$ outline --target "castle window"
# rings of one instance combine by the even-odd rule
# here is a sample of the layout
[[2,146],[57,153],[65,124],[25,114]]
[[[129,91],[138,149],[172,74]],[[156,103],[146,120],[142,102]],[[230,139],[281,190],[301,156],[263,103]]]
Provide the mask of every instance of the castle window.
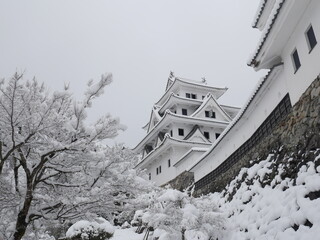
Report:
[[216,116],[215,112],[211,111],[205,111],[205,117],[212,118],[216,118]]
[[161,172],[161,166],[159,166],[159,175]]
[[291,55],[294,67],[295,72],[298,72],[296,71],[300,68],[301,64],[298,53],[297,49],[295,49],[292,54],[293,55]]
[[156,173],[158,176],[159,172],[159,169],[157,167],[156,169]]
[[210,135],[208,131],[207,133],[205,130],[204,135],[208,140],[210,139]]
[[182,115],[187,115],[187,109],[182,109]]
[[151,173],[149,173],[149,180],[151,180]]
[[191,98],[191,94],[190,93],[186,93],[186,98]]
[[215,133],[216,139],[220,136],[220,133],[216,133],[216,135]]
[[305,34],[306,36],[309,49],[309,53],[311,52],[317,43],[317,42],[314,31],[312,25],[310,25]]
[[179,128],[178,131],[178,135],[180,136],[184,136],[184,129]]
[[191,98],[193,99],[197,99],[197,95],[195,94],[191,94]]
[[168,167],[171,167],[171,160],[169,158],[168,163]]
[[171,138],[173,135],[173,131],[171,129],[170,134]]

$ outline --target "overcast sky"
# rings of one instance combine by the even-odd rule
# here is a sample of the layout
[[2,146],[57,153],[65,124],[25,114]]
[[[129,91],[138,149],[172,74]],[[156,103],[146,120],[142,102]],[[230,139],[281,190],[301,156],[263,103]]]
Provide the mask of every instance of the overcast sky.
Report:
[[218,102],[242,107],[262,74],[246,66],[247,59],[254,50],[260,36],[259,31],[250,27],[260,1],[243,0],[102,0],[0,0],[0,78],[12,76],[15,71],[25,71],[26,78],[36,77],[39,81],[44,81],[51,90],[62,90],[64,82],[70,82],[72,91],[78,99],[84,90],[89,79],[98,80],[102,73],[109,72],[113,73],[114,81],[106,90],[104,95],[96,102],[90,112],[89,120],[93,121],[103,114],[109,112],[113,115],[120,117],[122,123],[128,127],[127,131],[121,134],[114,140],[125,143],[128,147],[134,147],[146,133],[140,128],[148,122],[152,106],[164,92],[167,79],[171,70],[178,76],[198,80],[205,76],[209,85],[220,87],[228,86],[229,90]]

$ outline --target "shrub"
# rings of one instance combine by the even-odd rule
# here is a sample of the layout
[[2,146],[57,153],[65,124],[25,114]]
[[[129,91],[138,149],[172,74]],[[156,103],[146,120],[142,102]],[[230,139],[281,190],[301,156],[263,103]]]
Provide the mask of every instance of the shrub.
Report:
[[79,221],[72,225],[68,230],[66,234],[67,239],[70,240],[103,240],[110,239],[113,235],[114,231],[114,227],[106,220],[102,218],[99,218],[95,221],[91,222],[84,220]]

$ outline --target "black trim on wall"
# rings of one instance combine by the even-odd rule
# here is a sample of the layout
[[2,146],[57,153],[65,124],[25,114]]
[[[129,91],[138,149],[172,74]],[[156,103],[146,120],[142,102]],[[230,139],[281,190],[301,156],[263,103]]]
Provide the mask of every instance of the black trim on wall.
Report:
[[292,111],[292,107],[290,99],[289,94],[286,95],[270,114],[266,119],[248,140],[244,143],[232,154],[220,165],[214,170],[205,176],[195,183],[195,190],[200,189],[210,183],[216,178],[220,175],[224,173],[228,170],[238,161],[251,149],[267,136],[271,134],[275,126],[286,116]]

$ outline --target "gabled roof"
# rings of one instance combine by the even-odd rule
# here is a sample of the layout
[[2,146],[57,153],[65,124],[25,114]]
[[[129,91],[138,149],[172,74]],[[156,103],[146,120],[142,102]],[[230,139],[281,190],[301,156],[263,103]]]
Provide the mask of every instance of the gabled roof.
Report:
[[219,144],[227,135],[230,131],[242,118],[244,114],[246,114],[253,101],[260,92],[263,87],[267,84],[268,80],[272,78],[274,79],[279,73],[283,68],[283,64],[282,64],[272,67],[266,76],[260,80],[247,102],[241,110],[236,117],[228,126],[222,133],[219,137],[213,144],[207,152],[200,158],[198,162],[197,162],[186,171],[188,171],[192,170],[194,168],[206,158]]
[[208,93],[202,104],[191,116],[192,117],[197,117],[201,112],[206,111],[204,110],[208,108],[207,107],[212,105],[225,117],[227,121],[231,121],[232,119],[225,111],[217,102],[214,97],[213,97],[211,93]]
[[230,122],[216,120],[216,119],[207,118],[205,119],[201,118],[197,118],[183,115],[178,115],[173,113],[168,110],[166,110],[164,115],[160,121],[151,129],[150,129],[148,133],[140,142],[136,147],[131,150],[139,152],[141,149],[143,149],[143,145],[146,144],[152,137],[152,139],[156,137],[155,134],[163,129],[163,127],[168,126],[165,124],[173,123],[171,122],[178,123],[195,124],[205,125],[207,126],[226,127],[229,123]]
[[254,53],[250,58],[247,64],[249,65],[247,66],[256,66],[259,64],[256,60],[256,59],[264,45],[278,17],[280,12],[281,12],[282,7],[286,0],[277,0],[267,22],[267,26],[265,28],[263,32],[260,40],[256,49]]
[[149,132],[152,125],[153,118],[154,119],[155,119],[159,122],[161,120],[161,116],[158,114],[157,107],[154,106],[151,112],[150,119],[149,118],[149,123],[146,125],[144,126],[147,127],[147,132]]
[[180,103],[184,103],[190,105],[200,105],[202,102],[202,100],[196,99],[187,98],[179,96],[173,93],[171,93],[169,97],[167,99],[159,109],[159,113],[161,113],[165,111],[167,109],[175,102]]
[[208,147],[212,144],[210,143],[198,142],[181,140],[173,138],[168,134],[166,134],[163,141],[155,148],[141,161],[134,167],[135,169],[146,163],[153,157],[160,153],[162,153],[165,149],[170,147],[174,145],[189,146],[199,146],[203,147],[207,146]]
[[154,104],[161,107],[165,100],[172,91],[173,93],[173,89],[179,85],[183,85],[188,86],[195,88],[197,88],[206,89],[216,93],[218,98],[224,94],[227,90],[229,88],[221,88],[213,87],[209,86],[204,83],[197,82],[185,79],[179,78],[175,78],[173,82],[169,87],[164,94],[157,103]]
[[184,139],[184,140],[188,140],[193,138],[196,137],[200,137],[204,143],[205,142],[210,143],[210,142],[204,135],[201,131],[198,125],[195,125],[191,131],[189,133]]

